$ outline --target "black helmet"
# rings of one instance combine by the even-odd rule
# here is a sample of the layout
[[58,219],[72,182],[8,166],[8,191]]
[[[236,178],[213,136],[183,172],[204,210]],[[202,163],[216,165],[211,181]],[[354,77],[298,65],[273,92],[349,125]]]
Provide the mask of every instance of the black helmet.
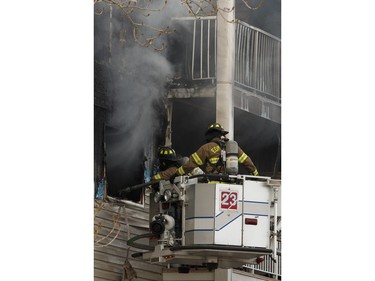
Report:
[[229,131],[225,131],[222,126],[218,123],[213,123],[215,124],[210,125],[205,133],[205,138],[207,142],[209,142],[214,138],[224,136],[229,133],[227,132]]
[[159,148],[158,157],[161,160],[166,160],[175,162],[179,160],[181,158],[177,156],[175,150],[170,147],[166,146],[164,146]]
[[223,136],[229,133],[227,132],[229,131],[225,131],[223,127],[218,123],[213,123],[215,124],[211,124],[208,128],[205,134],[207,134],[213,132],[220,132]]

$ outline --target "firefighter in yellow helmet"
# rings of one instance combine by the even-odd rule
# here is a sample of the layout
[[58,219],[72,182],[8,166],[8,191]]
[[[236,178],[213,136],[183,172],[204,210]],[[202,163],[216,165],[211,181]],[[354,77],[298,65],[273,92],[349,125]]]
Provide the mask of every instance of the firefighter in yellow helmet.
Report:
[[177,169],[180,165],[181,163],[182,157],[176,154],[175,150],[168,146],[163,146],[159,148],[158,154],[159,164],[160,164],[158,173],[151,178],[154,180],[168,180],[172,175],[176,173]]
[[[184,175],[189,173],[195,168],[200,166],[205,173],[209,173],[218,174],[224,172],[224,168],[223,163],[221,159],[222,142],[229,141],[225,136],[228,132],[224,130],[222,126],[218,123],[213,123],[215,124],[210,125],[205,133],[205,137],[207,143],[203,145],[194,153],[189,157],[189,161],[178,168],[176,174],[169,178],[173,182],[174,177]],[[257,169],[249,156],[238,146],[238,162],[243,165],[250,174],[255,176],[259,175]]]

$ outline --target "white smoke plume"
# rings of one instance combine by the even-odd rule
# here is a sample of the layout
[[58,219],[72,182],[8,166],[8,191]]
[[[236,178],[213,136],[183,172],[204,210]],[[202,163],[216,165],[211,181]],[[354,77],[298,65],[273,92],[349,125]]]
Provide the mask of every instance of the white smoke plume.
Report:
[[[132,178],[132,173],[139,172],[142,168],[144,147],[149,146],[162,123],[161,119],[163,107],[163,100],[165,96],[165,86],[168,79],[173,76],[173,66],[165,56],[165,51],[161,52],[150,48],[140,46],[133,41],[131,36],[127,36],[124,41],[120,42],[117,36],[121,36],[124,32],[130,33],[131,27],[119,11],[113,11],[113,16],[111,22],[111,31],[113,35],[113,41],[111,47],[111,65],[109,90],[112,107],[112,113],[109,119],[109,126],[114,129],[107,133],[107,139],[111,141],[107,146],[107,160],[108,174],[112,174],[112,179],[117,178],[113,185],[126,185],[141,183]],[[183,15],[186,10],[178,1],[170,1],[166,7],[160,12],[156,12],[145,18],[140,14],[138,21],[144,20],[149,26],[173,28],[172,17]],[[158,38],[158,44],[167,44],[167,37],[162,34]],[[116,186],[115,190],[121,187]]]
[[108,151],[108,156],[113,158],[111,162],[114,166],[122,163],[125,158],[127,162],[136,161],[139,154],[138,152],[144,148],[153,136],[154,128],[158,127],[157,111],[155,113],[155,103],[163,97],[164,87],[168,76],[172,75],[172,67],[164,57],[160,54],[150,50],[142,50],[137,46],[126,49],[124,60],[126,73],[122,76],[118,75],[118,80],[113,77],[112,87],[113,93],[112,99],[113,113],[110,119],[110,125],[118,130],[118,141],[116,146],[111,148],[112,151]]

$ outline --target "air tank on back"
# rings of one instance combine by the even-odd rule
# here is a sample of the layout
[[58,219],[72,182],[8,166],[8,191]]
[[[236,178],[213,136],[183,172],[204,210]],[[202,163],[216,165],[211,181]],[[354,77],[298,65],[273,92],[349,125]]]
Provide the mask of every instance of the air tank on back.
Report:
[[238,145],[236,141],[230,140],[226,142],[226,172],[230,175],[237,175],[238,173]]

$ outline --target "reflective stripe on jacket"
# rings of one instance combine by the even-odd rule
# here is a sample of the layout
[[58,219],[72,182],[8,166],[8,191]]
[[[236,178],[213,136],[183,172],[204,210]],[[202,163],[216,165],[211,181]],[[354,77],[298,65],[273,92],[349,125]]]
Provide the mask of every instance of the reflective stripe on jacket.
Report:
[[157,180],[161,179],[162,180],[169,180],[170,177],[176,173],[177,169],[177,167],[170,167],[166,169],[166,170],[158,172],[157,174],[152,177],[152,179]]
[[[215,138],[210,142],[203,145],[194,153],[189,157],[189,161],[179,168],[178,167],[177,174],[182,175],[190,173],[193,169],[199,166],[203,166],[202,169],[206,173],[220,173],[224,172],[224,166],[220,165],[219,161],[221,157],[221,149],[219,145],[213,141],[217,140],[218,142],[219,138]],[[238,149],[238,160],[246,169],[250,174],[254,175],[258,175],[257,169],[252,161],[248,155],[247,156],[239,146]]]

